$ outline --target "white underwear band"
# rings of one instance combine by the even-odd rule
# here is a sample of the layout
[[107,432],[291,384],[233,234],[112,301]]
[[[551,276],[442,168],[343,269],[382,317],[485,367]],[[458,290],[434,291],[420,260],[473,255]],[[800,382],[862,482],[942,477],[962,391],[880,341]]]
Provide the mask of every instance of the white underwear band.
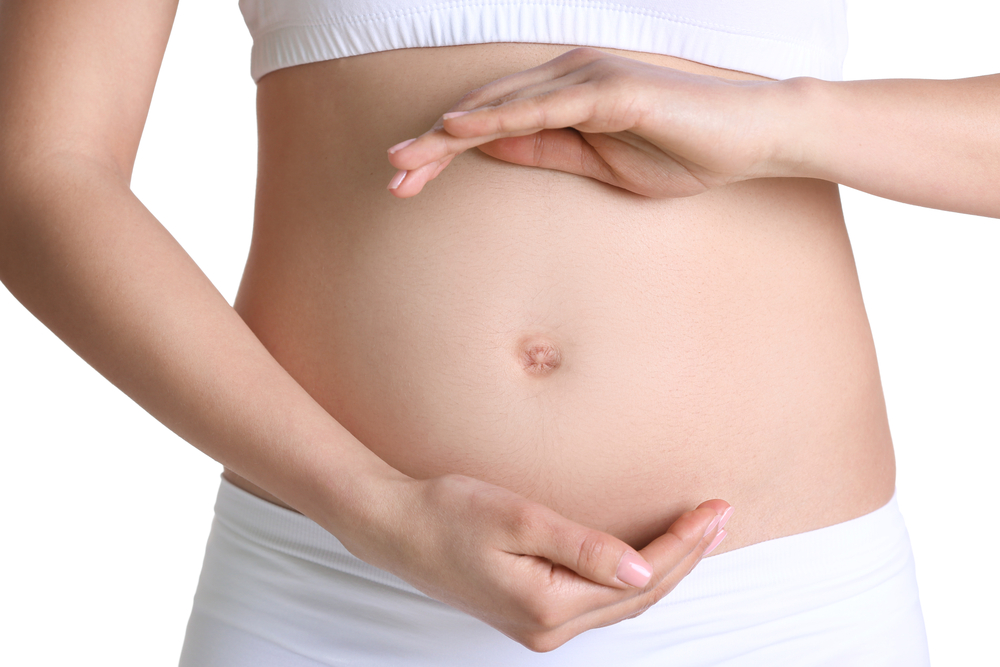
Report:
[[616,665],[661,667],[732,666],[924,667],[930,664],[908,535],[895,498],[875,512],[834,526],[753,545],[707,558],[666,598],[635,619],[585,633],[550,653],[535,654],[483,623],[425,595],[398,578],[355,558],[332,536],[308,518],[264,501],[223,480],[181,659],[181,667],[313,667],[353,665],[506,667]]

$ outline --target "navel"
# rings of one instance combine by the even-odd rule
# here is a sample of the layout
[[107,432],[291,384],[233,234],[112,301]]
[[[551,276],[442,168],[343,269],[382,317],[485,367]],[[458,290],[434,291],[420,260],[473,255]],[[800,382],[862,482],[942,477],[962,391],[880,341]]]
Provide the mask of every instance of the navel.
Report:
[[562,356],[560,350],[553,341],[540,337],[532,337],[521,341],[518,352],[519,360],[524,371],[530,375],[544,376],[550,374],[560,367],[562,360]]

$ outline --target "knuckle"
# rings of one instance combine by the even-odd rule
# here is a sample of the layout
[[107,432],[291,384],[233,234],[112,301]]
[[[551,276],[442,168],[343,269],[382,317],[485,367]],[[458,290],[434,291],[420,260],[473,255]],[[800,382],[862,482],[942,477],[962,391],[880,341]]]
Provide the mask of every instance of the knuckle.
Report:
[[699,528],[700,522],[698,521],[697,510],[690,510],[681,515],[678,520],[674,523],[674,532],[676,536],[686,544],[695,543],[699,541],[703,536],[704,530]]
[[597,48],[586,46],[582,46],[573,49],[565,53],[562,57],[575,62],[588,63],[603,58],[607,57],[607,54]]
[[533,120],[537,127],[544,128],[557,127],[559,124],[555,122],[555,118],[549,118],[554,108],[562,105],[562,101],[560,98],[566,99],[568,97],[566,88],[558,91],[553,91],[538,98],[531,99],[528,103],[530,104],[530,111],[533,115]]
[[529,596],[523,603],[524,614],[531,633],[548,633],[562,626],[567,620],[562,612],[552,601],[550,596],[537,594]]
[[521,643],[530,650],[537,653],[543,653],[552,651],[566,642],[551,632],[532,632],[526,634]]
[[454,106],[453,110],[469,110],[485,106],[497,106],[517,97],[517,91],[510,91],[499,94],[510,85],[507,76],[470,91],[462,96]]
[[595,59],[587,63],[586,68],[588,74],[600,80],[602,84],[614,84],[615,80],[606,76],[616,71],[620,68],[614,61],[606,57],[605,58]]
[[546,144],[542,137],[541,133],[535,133],[532,137],[532,159],[535,164],[541,164],[545,150]]
[[582,538],[579,545],[577,559],[578,571],[591,572],[599,570],[608,547],[606,542],[601,534],[594,532],[588,532]]
[[535,626],[539,631],[546,632],[550,632],[560,627],[565,622],[561,614],[556,610],[548,606],[535,610],[533,621]]
[[508,519],[508,529],[511,535],[520,542],[530,541],[545,530],[545,520],[535,508],[528,506],[521,506],[512,511]]
[[644,610],[654,605],[665,597],[675,588],[681,577],[672,574],[672,575],[665,578],[650,592],[648,601]]
[[643,603],[635,612],[627,617],[629,619],[635,618],[643,614],[651,608],[660,598],[660,596],[652,596],[650,597],[643,598]]

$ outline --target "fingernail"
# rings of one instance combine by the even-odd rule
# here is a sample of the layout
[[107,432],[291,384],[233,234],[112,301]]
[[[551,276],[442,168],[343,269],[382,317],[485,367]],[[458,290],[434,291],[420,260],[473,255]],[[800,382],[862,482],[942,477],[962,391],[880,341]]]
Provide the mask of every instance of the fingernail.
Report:
[[412,138],[396,144],[388,149],[388,153],[392,154],[404,148],[414,142],[417,138]]
[[727,534],[725,530],[720,530],[716,537],[705,551],[703,557],[708,556],[723,540]]
[[451,112],[443,114],[442,118],[446,120],[459,117],[467,114],[472,111],[459,111],[457,112]]
[[407,174],[407,170],[399,170],[394,176],[391,180],[388,185],[388,190],[395,190],[401,183],[404,179]]
[[726,510],[721,516],[719,524],[719,530],[723,529],[731,516],[734,510],[733,506],[729,506]]
[[720,515],[716,515],[710,523],[706,529],[703,537],[711,533],[720,523],[721,517]]
[[644,587],[651,580],[652,570],[650,565],[636,554],[628,552],[623,555],[617,570],[617,578],[624,583],[639,588]]

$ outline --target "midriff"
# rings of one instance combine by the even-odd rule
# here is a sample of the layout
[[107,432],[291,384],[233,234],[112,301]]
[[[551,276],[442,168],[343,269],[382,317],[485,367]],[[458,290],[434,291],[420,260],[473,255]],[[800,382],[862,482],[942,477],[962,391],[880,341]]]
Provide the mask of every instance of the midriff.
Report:
[[[416,479],[457,472],[509,488],[582,523],[611,533],[640,548],[665,530],[679,514],[712,497],[736,506],[723,551],[848,520],[882,506],[894,492],[894,461],[875,353],[835,184],[805,179],[751,180],[685,199],[652,200],[576,175],[510,165],[473,150],[459,156],[415,198],[398,200],[385,190],[394,171],[385,148],[428,130],[463,94],[497,78],[546,62],[573,46],[507,43],[389,51],[283,69],[265,76],[258,85],[259,171],[253,243],[235,307],[275,357],[329,413],[388,464]],[[690,71],[746,80],[752,76],[667,57],[608,49],[613,53]],[[227,478],[269,500],[277,500],[227,470]]]

